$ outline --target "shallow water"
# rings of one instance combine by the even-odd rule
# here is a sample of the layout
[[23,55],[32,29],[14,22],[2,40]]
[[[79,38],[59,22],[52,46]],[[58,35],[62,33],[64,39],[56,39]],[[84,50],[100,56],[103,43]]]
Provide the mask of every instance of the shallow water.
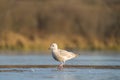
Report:
[[[18,55],[20,56],[16,55],[12,56],[0,55],[0,65],[55,65],[60,63],[58,62],[53,59],[51,55]],[[64,64],[73,65],[120,65],[120,55],[113,55],[115,56],[111,55],[80,55],[80,56],[74,59],[68,61]]]
[[[16,71],[10,72],[0,72],[0,80],[119,80],[120,78],[120,70],[118,69],[78,69],[72,68],[62,70],[64,71],[59,71],[54,68],[36,68],[32,69],[28,68],[30,69],[15,69],[17,70],[21,70],[20,72]],[[14,68],[13,70],[15,70]]]
[[[0,80],[120,80],[120,69],[95,69],[89,68],[91,69],[74,68],[65,68],[64,70],[60,71],[59,71],[55,68],[0,68],[0,70],[4,70],[0,72]],[[55,65],[59,64],[58,62],[53,59],[51,55],[22,55],[20,56],[16,55],[12,56],[4,55],[0,55],[0,65]],[[84,54],[76,58],[66,62],[66,65],[112,65],[110,66],[116,65],[120,65],[120,55],[87,55],[89,54],[85,55]]]

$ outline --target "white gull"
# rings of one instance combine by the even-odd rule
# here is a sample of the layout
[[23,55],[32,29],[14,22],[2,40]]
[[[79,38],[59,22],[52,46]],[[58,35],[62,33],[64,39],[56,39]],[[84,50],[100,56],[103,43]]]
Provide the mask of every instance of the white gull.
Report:
[[69,52],[65,50],[58,49],[58,47],[56,43],[52,43],[50,46],[50,50],[51,48],[53,58],[61,63],[62,64],[58,65],[58,69],[61,70],[63,69],[63,64],[64,66],[65,61],[69,60],[78,56],[80,54],[76,54],[72,52]]

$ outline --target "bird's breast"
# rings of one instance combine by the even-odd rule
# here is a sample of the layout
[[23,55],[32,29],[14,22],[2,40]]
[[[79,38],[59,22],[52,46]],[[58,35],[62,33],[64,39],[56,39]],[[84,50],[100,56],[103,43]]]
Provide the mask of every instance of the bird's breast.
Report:
[[57,61],[61,61],[59,62],[63,61],[62,57],[60,55],[53,52],[52,53],[53,58]]

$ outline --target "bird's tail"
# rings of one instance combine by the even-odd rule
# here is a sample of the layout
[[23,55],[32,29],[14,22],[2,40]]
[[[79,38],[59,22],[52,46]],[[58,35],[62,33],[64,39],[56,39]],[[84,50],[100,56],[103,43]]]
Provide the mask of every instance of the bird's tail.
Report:
[[81,54],[79,53],[80,54],[76,54],[76,58],[77,57]]

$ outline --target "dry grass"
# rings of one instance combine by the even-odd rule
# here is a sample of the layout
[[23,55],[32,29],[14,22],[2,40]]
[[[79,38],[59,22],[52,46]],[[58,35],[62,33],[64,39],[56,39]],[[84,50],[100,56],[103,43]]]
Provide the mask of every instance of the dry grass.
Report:
[[92,40],[88,40],[85,38],[78,35],[64,36],[66,35],[48,35],[44,37],[35,36],[32,38],[27,37],[21,34],[20,34],[13,32],[8,32],[6,33],[5,33],[1,36],[0,47],[1,50],[16,50],[31,51],[44,51],[48,50],[49,46],[52,42],[54,42],[58,43],[59,47],[63,49],[82,50],[120,50],[120,44],[115,42],[114,38],[111,39],[105,44],[106,43],[96,38],[92,38]]
[[5,49],[10,50],[47,50],[49,46],[52,42],[55,42],[59,44],[60,48],[68,49],[72,49],[81,50],[79,49],[86,50],[116,50],[120,50],[120,9],[119,0],[115,4],[114,0],[68,0],[70,1],[64,0],[0,0],[0,49],[3,50]]

